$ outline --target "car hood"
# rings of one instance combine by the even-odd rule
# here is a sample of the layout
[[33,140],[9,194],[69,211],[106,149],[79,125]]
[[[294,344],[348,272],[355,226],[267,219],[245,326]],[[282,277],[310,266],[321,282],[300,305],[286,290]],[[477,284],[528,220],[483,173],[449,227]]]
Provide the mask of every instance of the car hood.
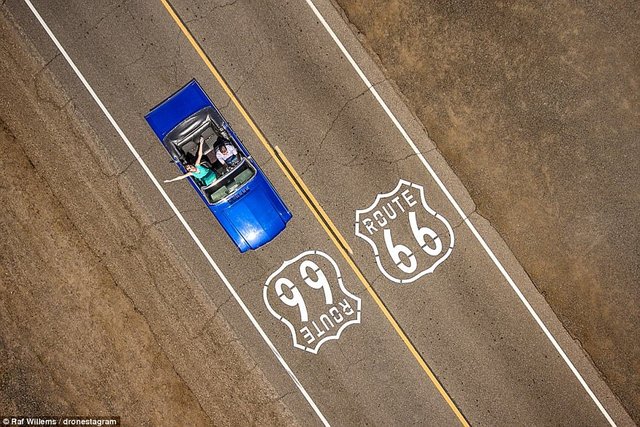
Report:
[[[230,201],[229,205],[224,211],[219,213],[224,217],[224,221],[234,229],[238,236],[233,236],[229,227],[227,230],[242,252],[249,248],[255,249],[265,244],[271,240],[285,228],[286,222],[281,216],[270,198],[264,192],[256,191],[251,191],[242,195],[235,200]],[[242,241],[247,242],[244,246]],[[242,247],[248,245],[245,249]]]

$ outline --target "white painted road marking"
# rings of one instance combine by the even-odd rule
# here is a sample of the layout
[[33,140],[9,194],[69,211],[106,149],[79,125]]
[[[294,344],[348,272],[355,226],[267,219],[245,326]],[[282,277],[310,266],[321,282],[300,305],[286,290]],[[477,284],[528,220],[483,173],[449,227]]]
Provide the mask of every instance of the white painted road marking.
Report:
[[263,288],[263,296],[265,304],[270,313],[286,325],[292,333],[293,347],[315,354],[326,341],[339,339],[344,330],[351,324],[359,324],[361,320],[361,299],[347,290],[337,263],[326,253],[317,250],[304,252],[292,259],[284,262],[267,280]]
[[287,373],[291,378],[323,424],[329,426],[328,422],[317,406],[279,352],[263,330],[259,324],[213,259],[175,205],[166,193],[139,154],[85,78],[34,6],[29,0],[24,0],[27,5],[68,63],[119,135],[133,155],[172,210],[181,223],[234,298]]
[[460,216],[517,295],[526,308],[575,376],[611,426],[616,426],[614,421],[590,388],[564,351],[518,287],[461,208],[419,150],[411,138],[373,86],[364,73],[316,7],[312,0],[305,0],[315,15],[334,41],[349,62],[401,134],[449,200]]
[[[372,247],[378,268],[389,280],[401,284],[413,283],[418,279],[432,272],[450,256],[454,246],[454,232],[448,221],[428,205],[423,187],[401,179],[391,192],[378,194],[370,207],[356,211],[355,234],[369,243]],[[410,241],[399,241],[395,236],[409,233],[414,237]]]

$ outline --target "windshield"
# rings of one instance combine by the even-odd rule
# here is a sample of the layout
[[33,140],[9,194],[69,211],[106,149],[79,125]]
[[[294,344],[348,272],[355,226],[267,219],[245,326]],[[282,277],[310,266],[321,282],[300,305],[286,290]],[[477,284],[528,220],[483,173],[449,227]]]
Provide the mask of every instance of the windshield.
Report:
[[231,171],[204,189],[209,196],[212,203],[216,203],[236,192],[238,190],[255,175],[255,170],[247,160],[243,158],[242,162]]

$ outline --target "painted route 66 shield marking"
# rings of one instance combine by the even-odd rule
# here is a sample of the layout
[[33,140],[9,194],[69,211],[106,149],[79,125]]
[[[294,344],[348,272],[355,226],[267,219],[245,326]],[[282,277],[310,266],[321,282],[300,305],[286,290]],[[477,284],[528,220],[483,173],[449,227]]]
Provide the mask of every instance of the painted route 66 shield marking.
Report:
[[391,281],[402,284],[414,282],[421,277],[433,272],[450,254],[454,245],[454,236],[452,228],[446,219],[431,208],[426,201],[423,187],[401,179],[395,189],[389,193],[379,194],[372,205],[365,209],[356,211],[355,234],[365,240],[372,246],[377,265],[383,274]]
[[263,295],[266,306],[271,314],[288,326],[291,333],[294,347],[316,354],[322,344],[329,340],[338,339],[348,325],[360,323],[361,309],[361,300],[346,289],[338,266],[332,258],[320,251],[307,251],[286,262],[267,279],[263,289]]

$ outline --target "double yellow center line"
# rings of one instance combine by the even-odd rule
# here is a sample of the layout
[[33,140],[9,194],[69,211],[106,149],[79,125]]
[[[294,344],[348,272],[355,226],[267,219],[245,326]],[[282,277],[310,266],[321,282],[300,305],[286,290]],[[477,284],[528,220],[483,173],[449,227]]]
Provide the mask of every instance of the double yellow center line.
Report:
[[378,295],[366,279],[352,257],[353,252],[348,244],[286,157],[279,147],[271,145],[229,86],[200,45],[195,39],[173,7],[167,0],[160,0],[164,7],[190,43],[261,142],[283,172],[330,238],[341,254],[357,276],[404,343],[463,426],[469,426],[467,421],[417,350]]

